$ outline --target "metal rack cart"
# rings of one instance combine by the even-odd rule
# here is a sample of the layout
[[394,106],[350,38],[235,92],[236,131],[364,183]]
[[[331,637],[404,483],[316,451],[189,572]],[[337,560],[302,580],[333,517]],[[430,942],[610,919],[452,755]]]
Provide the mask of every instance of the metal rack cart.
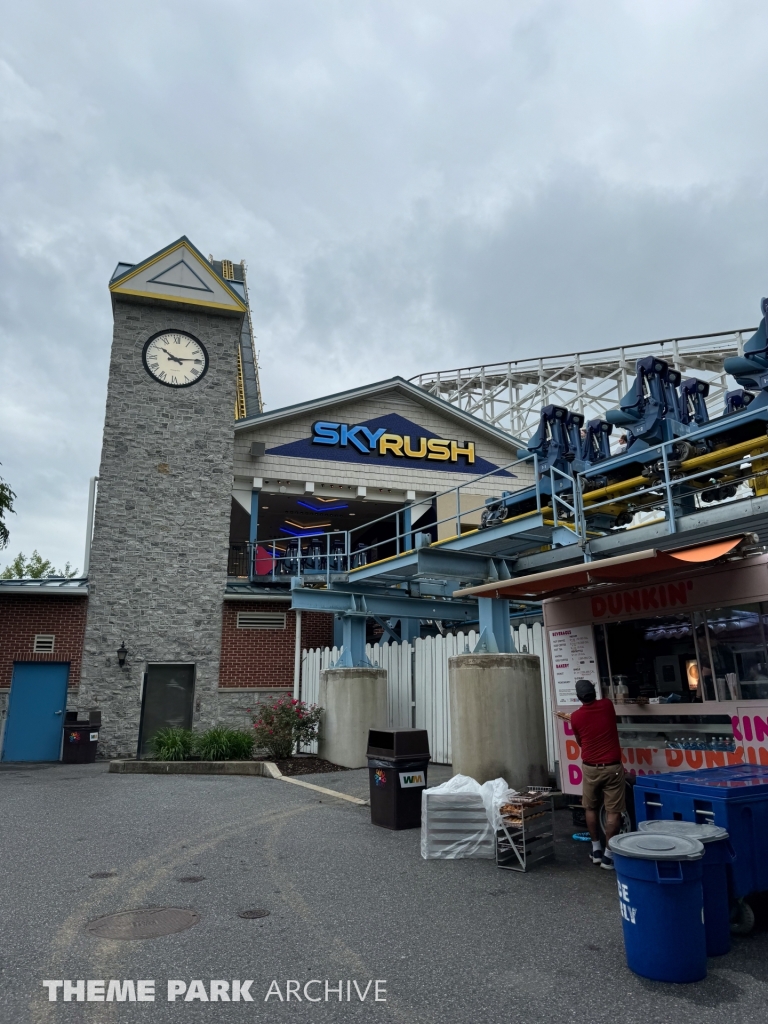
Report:
[[554,857],[554,805],[550,787],[530,787],[526,794],[518,794],[501,806],[501,827],[496,834],[496,863],[499,868],[524,872],[535,863]]

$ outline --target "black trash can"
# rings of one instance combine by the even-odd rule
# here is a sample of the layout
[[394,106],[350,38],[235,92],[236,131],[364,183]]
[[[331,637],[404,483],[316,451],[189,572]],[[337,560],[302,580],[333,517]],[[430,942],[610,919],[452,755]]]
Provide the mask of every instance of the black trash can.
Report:
[[93,724],[89,721],[69,721],[65,721],[61,762],[69,764],[76,764],[95,763],[99,734],[98,724]]
[[395,830],[421,827],[421,795],[427,784],[427,769],[430,758],[428,734],[426,730],[414,729],[395,730],[370,730],[367,751],[370,785],[371,820],[373,824]]

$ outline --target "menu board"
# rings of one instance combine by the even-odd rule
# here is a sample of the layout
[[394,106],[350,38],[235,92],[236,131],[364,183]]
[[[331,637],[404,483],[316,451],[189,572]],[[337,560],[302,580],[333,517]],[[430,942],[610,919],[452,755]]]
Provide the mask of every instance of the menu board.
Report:
[[601,694],[592,625],[585,625],[568,628],[549,630],[549,639],[557,705],[576,705],[580,704],[575,692],[575,684],[577,679],[586,679],[592,682],[599,698]]

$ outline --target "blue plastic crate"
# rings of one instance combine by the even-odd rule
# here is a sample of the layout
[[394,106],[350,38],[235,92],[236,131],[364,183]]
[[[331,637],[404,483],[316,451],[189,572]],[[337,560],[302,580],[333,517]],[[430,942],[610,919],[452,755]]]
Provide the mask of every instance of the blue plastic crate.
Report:
[[752,892],[768,890],[768,766],[741,765],[724,768],[705,769],[638,777],[634,789],[637,820],[682,820],[700,823],[711,822],[728,830],[736,856],[731,872],[733,895],[740,898]]
[[739,777],[760,778],[768,779],[768,766],[762,765],[741,764],[733,767],[738,770]]

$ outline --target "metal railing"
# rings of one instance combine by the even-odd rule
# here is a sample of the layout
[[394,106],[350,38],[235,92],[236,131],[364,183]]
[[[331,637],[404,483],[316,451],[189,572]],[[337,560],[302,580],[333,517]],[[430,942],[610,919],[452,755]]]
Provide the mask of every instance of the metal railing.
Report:
[[[396,509],[389,513],[346,530],[331,531],[313,536],[267,539],[248,544],[247,562],[250,571],[243,574],[260,581],[286,581],[293,576],[325,576],[328,583],[332,576],[344,574],[379,560],[380,548],[392,550],[388,558],[403,554],[427,543],[450,540],[451,536],[439,538],[440,527],[450,523],[456,537],[462,535],[462,525],[475,516],[479,522],[469,524],[471,529],[479,528],[482,515],[487,508],[485,495],[476,495],[478,503],[467,508],[462,498],[484,481],[496,478],[493,491],[508,490],[515,481],[514,470],[524,466],[532,475],[533,479],[516,489],[530,491],[531,511],[541,511],[548,498],[542,491],[538,468],[538,456],[530,453],[469,481]],[[445,498],[452,507],[450,515],[432,518],[419,529],[419,522],[412,523],[414,510],[424,509],[423,514],[437,508]],[[382,534],[366,544],[361,535],[375,528]],[[240,564],[235,555],[230,552],[230,565]],[[511,477],[500,475],[511,472]]]
[[251,581],[266,582],[288,582],[294,576],[325,576],[328,584],[332,576],[346,573],[355,563],[354,555],[350,555],[348,531],[333,531],[321,535],[298,538],[281,538],[230,545],[228,564],[228,576],[248,577]]
[[248,542],[234,542],[229,545],[227,572],[228,577],[249,577],[249,546]]
[[[471,493],[465,488],[475,487],[485,481],[523,466],[531,470],[534,479],[511,493],[531,490],[531,501],[535,501],[535,511],[540,512],[543,507],[541,481],[538,470],[538,456],[532,453],[512,461],[472,480],[406,506],[393,512],[351,528],[349,532],[351,549],[354,553],[364,555],[366,560],[363,564],[379,560],[370,557],[379,547],[394,544],[395,550],[392,557],[411,551],[424,544],[438,541],[445,542],[462,535],[462,523],[479,513],[482,520],[482,513],[487,510],[486,496],[476,495],[480,504],[463,508],[462,497]],[[354,541],[354,535],[391,521],[395,528],[391,537],[368,544]],[[417,523],[412,523],[413,511],[421,507],[435,508],[435,520],[427,524],[420,530]],[[455,510],[440,519],[437,514],[440,499],[448,497],[453,499],[450,503]],[[439,537],[439,527],[451,523],[454,531],[453,536]],[[502,477],[498,482],[505,491],[507,478]],[[478,529],[481,524],[469,522],[470,530]],[[429,541],[422,541],[419,536],[428,533]]]
[[[228,569],[230,576],[247,576],[253,581],[287,582],[293,577],[325,578],[325,583],[371,564],[384,562],[436,542],[445,543],[465,535],[465,527],[478,532],[526,515],[543,514],[545,526],[569,529],[589,560],[589,540],[633,530],[656,512],[655,522],[666,522],[668,533],[676,533],[680,517],[711,507],[739,501],[755,492],[768,495],[768,436],[734,445],[728,461],[720,463],[716,452],[678,458],[681,444],[695,450],[696,441],[709,432],[706,426],[687,435],[646,448],[635,477],[595,486],[601,463],[573,475],[553,466],[540,477],[538,455],[531,453],[483,475],[350,528],[300,537],[283,537],[230,546]],[[534,478],[513,491],[508,489],[512,478],[499,476],[523,466]],[[477,503],[466,507],[462,499],[484,482],[494,481],[493,494],[476,495]],[[421,508],[436,514],[420,528],[412,514]],[[751,419],[748,411],[728,417],[729,429]],[[502,492],[518,497],[519,509],[505,505]],[[446,503],[452,507],[449,515],[438,516],[437,510]],[[489,516],[494,500],[498,503],[498,517]],[[450,524],[451,534],[440,537],[444,525]],[[370,539],[372,529],[378,534]]]
[[[752,497],[754,492],[768,494],[768,437],[759,437],[729,446],[736,450],[726,462],[720,462],[717,453],[690,454],[682,460],[676,457],[681,445],[694,445],[699,438],[707,435],[707,427],[683,436],[651,446],[644,451],[646,476],[639,472],[636,477],[594,488],[594,476],[599,464],[587,471],[577,474],[573,505],[569,510],[573,515],[574,528],[582,543],[586,544],[590,536],[628,532],[650,522],[641,518],[657,512],[655,522],[666,522],[668,533],[675,534],[681,517],[710,508],[739,502]],[[597,518],[613,515],[619,509],[625,513],[624,520],[612,527],[596,524]],[[748,410],[728,418],[728,427],[737,426],[751,418]]]

